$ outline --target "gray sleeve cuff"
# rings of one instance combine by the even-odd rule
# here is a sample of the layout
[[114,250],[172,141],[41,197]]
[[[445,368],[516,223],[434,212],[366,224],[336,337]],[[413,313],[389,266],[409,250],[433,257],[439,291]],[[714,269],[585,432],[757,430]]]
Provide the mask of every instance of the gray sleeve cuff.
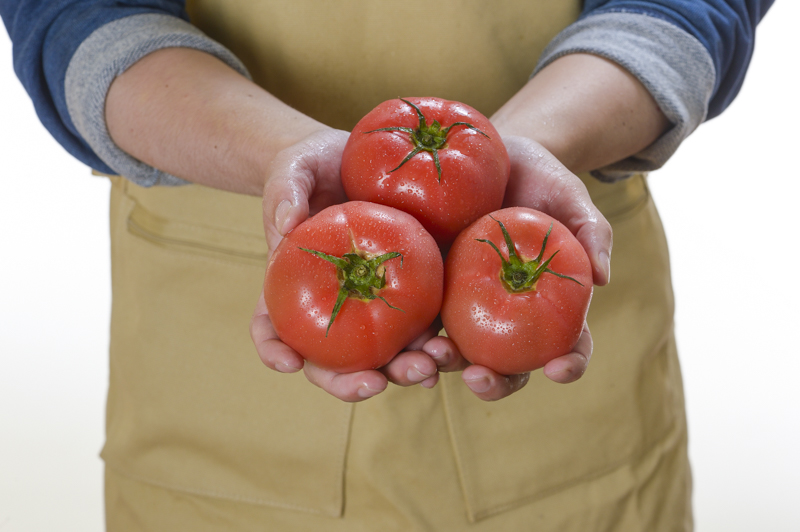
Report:
[[594,176],[604,181],[616,181],[634,174],[659,169],[676,150],[679,145],[705,119],[715,80],[715,71],[711,57],[703,45],[694,37],[672,24],[647,15],[630,13],[607,13],[589,16],[569,26],[550,43],[543,53],[533,75],[559,57],[574,53],[588,53],[606,58],[620,65],[634,75],[648,90],[673,126],[646,149],[626,159],[592,172]]
[[159,14],[142,14],[119,19],[104,25],[93,32],[79,47],[69,63],[65,80],[66,101],[70,117],[78,131],[99,157],[119,174],[142,186],[167,185],[185,185],[187,181],[154,168],[125,153],[111,139],[105,121],[105,102],[107,93],[113,80],[145,55],[162,48],[175,47],[191,48],[212,54],[242,74],[248,76],[246,68],[231,52],[218,43],[212,40],[190,24],[178,18]]

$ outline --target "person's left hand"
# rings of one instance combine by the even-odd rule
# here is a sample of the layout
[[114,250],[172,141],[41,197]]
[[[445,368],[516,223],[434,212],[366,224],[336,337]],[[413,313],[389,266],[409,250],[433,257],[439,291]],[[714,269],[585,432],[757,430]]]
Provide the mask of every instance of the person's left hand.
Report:
[[[551,154],[535,141],[522,137],[511,136],[504,139],[511,161],[511,173],[503,207],[520,206],[532,208],[548,214],[563,223],[578,239],[586,251],[592,265],[594,285],[606,285],[610,277],[610,256],[612,244],[611,226],[593,203],[584,184]],[[462,371],[462,379],[478,398],[489,401],[501,399],[521,389],[529,380],[529,373],[509,376],[502,375],[484,366],[472,365],[462,356],[454,342],[446,337],[434,337],[423,345],[422,350],[436,361],[440,372]],[[570,383],[580,378],[586,370],[592,353],[592,340],[588,326],[584,323],[584,329],[573,351],[548,362],[543,369],[544,375],[557,383]]]

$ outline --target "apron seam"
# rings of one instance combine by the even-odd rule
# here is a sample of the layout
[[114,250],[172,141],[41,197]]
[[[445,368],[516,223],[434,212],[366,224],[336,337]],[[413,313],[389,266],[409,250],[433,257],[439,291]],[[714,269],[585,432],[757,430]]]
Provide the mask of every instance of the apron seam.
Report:
[[[132,232],[126,227],[124,230],[126,234],[140,242],[151,245],[155,249],[163,253],[173,253],[197,260],[202,260],[227,266],[234,266],[238,268],[247,269],[256,268],[265,269],[267,264],[267,260],[265,256],[263,263],[256,263],[256,259],[241,258],[236,255],[227,255],[221,251],[192,251],[180,249],[179,245],[173,245],[154,242]],[[219,257],[210,256],[211,253],[217,253],[225,256]]]
[[[180,227],[194,233],[201,233],[205,230],[222,232],[231,234],[256,240],[260,240],[264,238],[263,233],[242,232],[233,228],[209,225],[167,217],[155,213],[141,204],[135,194],[131,194],[131,181],[122,176],[115,176],[97,173],[96,175],[108,178],[113,184],[120,186],[122,192],[126,199],[133,203],[133,207],[128,215],[128,219],[133,214],[132,210],[137,209],[154,218],[159,218],[166,222]],[[222,192],[226,191],[211,188],[213,190]],[[203,186],[201,185],[188,185],[191,186]]]
[[607,214],[603,213],[609,223],[623,223],[633,218],[645,209],[651,197],[650,190],[646,179],[642,174],[629,179],[640,179],[642,182],[643,189],[640,195],[630,204],[616,211]]
[[195,488],[191,488],[170,483],[154,480],[130,473],[119,466],[105,461],[105,466],[117,474],[126,478],[132,481],[141,483],[172,491],[180,492],[192,495],[255,505],[273,507],[283,509],[294,510],[313,514],[339,517],[336,512],[321,510],[295,504],[239,495],[218,491]]
[[[235,265],[265,268],[267,263],[266,253],[262,256],[250,255],[246,253],[238,253],[209,246],[197,245],[190,242],[184,242],[166,238],[162,240],[156,236],[151,238],[141,233],[147,231],[139,228],[138,224],[128,217],[125,228],[125,232],[141,241],[148,243],[161,250],[177,252],[194,257],[200,257]],[[131,225],[137,228],[132,230]],[[214,257],[215,254],[223,257]],[[184,247],[191,249],[182,249]]]
[[[135,210],[142,213],[146,217],[148,216],[171,225],[183,232],[190,233],[197,238],[202,238],[205,233],[212,232],[225,233],[237,237],[242,237],[251,240],[261,242],[264,240],[263,234],[260,235],[233,230],[229,228],[224,228],[172,219],[155,214],[141,205],[140,203],[136,202]],[[142,227],[142,229],[156,236],[161,236],[150,230]],[[177,238],[163,236],[163,238],[168,238],[173,240],[177,240]],[[141,226],[141,222],[135,222],[136,224]],[[131,212],[131,217],[135,214]],[[135,198],[131,198],[135,202]]]
[[[648,446],[641,451],[632,453],[626,457],[604,468],[580,476],[534,495],[527,496],[508,503],[486,509],[476,513],[476,520],[480,520],[529,503],[542,499],[583,483],[600,479],[613,473],[629,465],[633,467],[646,461],[646,459],[652,456],[656,465],[669,447],[677,441],[685,430],[685,423],[681,423],[679,418],[672,422],[663,433]],[[641,475],[635,474],[637,485]],[[654,468],[649,466],[648,471]],[[660,450],[656,456],[653,454]],[[636,485],[631,488],[636,489]]]
[[355,404],[351,403],[347,407],[347,412],[345,416],[345,428],[340,437],[339,445],[342,449],[339,465],[334,472],[334,477],[338,477],[338,483],[340,487],[338,499],[338,512],[337,517],[341,517],[344,513],[346,504],[346,471],[353,424],[353,420],[355,408]]
[[[674,440],[673,433],[680,433],[682,426],[685,433],[685,422],[682,417],[677,418],[664,429],[652,443],[638,451],[634,451],[622,458],[600,469],[591,471],[545,490],[478,511],[473,511],[471,498],[468,494],[468,485],[471,485],[468,476],[467,468],[462,467],[462,462],[456,441],[457,432],[449,412],[449,403],[447,394],[443,388],[443,401],[453,452],[455,457],[468,517],[472,523],[550,496],[585,482],[599,479],[613,473],[629,464],[633,465],[640,463],[660,446],[666,446],[665,442],[670,442]],[[649,358],[660,350],[670,339],[674,330],[674,320],[671,320],[664,333],[654,345],[647,356],[643,360]]]
[[454,457],[459,478],[459,482],[465,506],[467,517],[470,523],[475,523],[477,520],[476,513],[473,512],[467,487],[469,483],[467,468],[463,467],[462,460],[456,440],[457,438],[455,426],[450,412],[451,408],[450,401],[448,397],[447,389],[449,386],[446,379],[442,379],[442,387],[441,392],[448,433],[450,437],[450,444]]

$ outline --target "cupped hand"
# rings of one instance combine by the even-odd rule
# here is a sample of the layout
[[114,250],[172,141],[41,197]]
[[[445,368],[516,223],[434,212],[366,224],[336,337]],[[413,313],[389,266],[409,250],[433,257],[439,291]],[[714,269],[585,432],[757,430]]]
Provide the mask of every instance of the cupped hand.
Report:
[[[263,203],[264,230],[270,250],[274,250],[286,234],[309,217],[329,206],[347,201],[340,180],[341,155],[349,135],[345,131],[323,130],[278,153],[269,167],[264,188]],[[423,345],[438,334],[442,324],[436,322],[382,369],[342,374],[320,368],[306,361],[295,351],[279,339],[271,323],[262,291],[251,320],[250,334],[262,362],[271,369],[287,374],[303,370],[308,380],[339,399],[350,402],[360,401],[382,392],[390,381],[402,387],[420,383],[427,388],[433,387],[438,379],[436,363],[422,349]]]
[[[484,366],[473,365],[462,356],[454,342],[449,337],[439,336],[428,340],[421,349],[435,361],[439,372],[461,371],[463,381],[478,398],[488,401],[495,401],[506,397],[522,389],[528,382],[531,373],[512,375],[502,375]],[[592,337],[585,323],[584,328],[578,342],[572,352],[552,360],[543,367],[543,374],[555,382],[564,384],[573,382],[581,377],[586,370],[592,353]]]
[[340,373],[320,368],[306,361],[295,351],[279,339],[270,320],[262,292],[253,315],[250,326],[250,334],[260,358],[267,367],[283,373],[293,373],[302,370],[309,381],[340,400],[348,402],[358,402],[378,394],[385,390],[389,382],[402,386],[408,386],[420,383],[427,388],[432,388],[438,380],[437,366],[430,356],[421,349],[424,345],[438,334],[441,324],[436,322],[384,367],[377,370],[369,370],[351,373]]
[[586,188],[581,179],[571,172],[547,150],[532,139],[518,136],[508,136],[503,139],[509,153],[511,164],[511,172],[504,200],[504,207],[522,206],[544,212],[561,222],[575,235],[586,251],[592,266],[594,284],[601,287],[610,281],[610,258],[612,246],[612,230],[609,223],[593,203]]
[[[610,224],[594,205],[584,184],[540,144],[525,137],[508,136],[503,138],[511,161],[511,172],[504,200],[504,207],[521,206],[539,210],[560,221],[575,235],[586,251],[592,266],[594,285],[606,285],[610,278],[610,257],[612,245],[612,232]],[[478,398],[489,401],[501,399],[521,389],[529,381],[529,374],[505,376],[483,366],[471,365],[460,353],[453,341],[446,337],[437,337],[427,341],[422,350],[436,361],[439,372],[462,371],[462,379]],[[586,370],[592,353],[592,336],[586,323],[573,351],[548,362],[543,369],[544,375],[556,383],[570,383],[580,378]]]
[[341,130],[326,129],[314,133],[297,143],[277,153],[268,168],[262,198],[264,228],[270,255],[286,234],[308,218],[327,207],[347,201],[341,182],[340,175],[342,153],[350,134]]

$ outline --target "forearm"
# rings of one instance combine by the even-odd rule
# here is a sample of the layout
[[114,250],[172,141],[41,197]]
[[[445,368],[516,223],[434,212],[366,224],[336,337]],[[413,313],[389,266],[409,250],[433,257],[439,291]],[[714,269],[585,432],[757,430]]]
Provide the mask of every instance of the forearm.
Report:
[[193,182],[234,192],[261,195],[267,167],[278,152],[326,126],[289,107],[211,55],[187,48],[166,48],[147,55],[114,80],[108,93],[105,110],[108,130],[115,143],[128,154],[160,170]]
[[645,87],[629,72],[611,61],[590,54],[570,54],[555,60],[536,75],[491,118],[501,135],[518,135],[530,138],[539,142],[575,173],[598,169],[637,153],[654,142],[670,125],[668,120]]

